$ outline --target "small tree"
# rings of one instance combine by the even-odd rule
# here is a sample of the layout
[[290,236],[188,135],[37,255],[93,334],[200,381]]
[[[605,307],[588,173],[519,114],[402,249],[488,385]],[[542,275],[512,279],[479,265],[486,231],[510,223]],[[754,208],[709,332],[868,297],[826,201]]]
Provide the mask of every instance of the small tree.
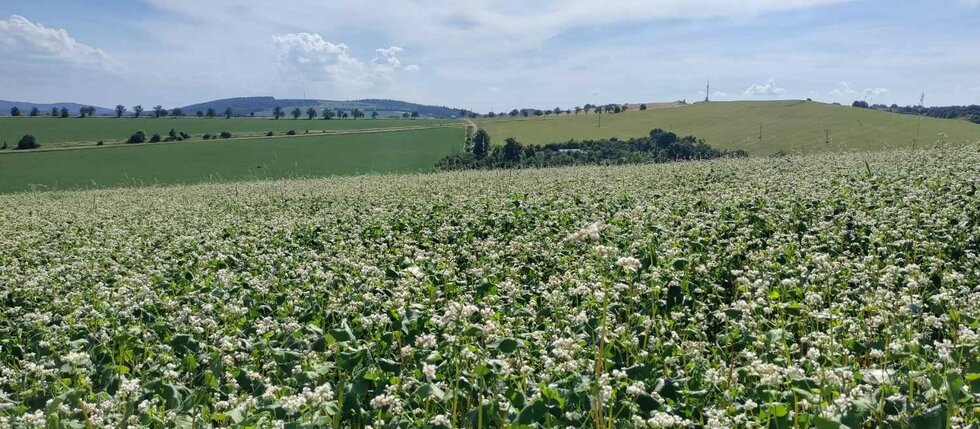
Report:
[[149,142],[152,143],[156,143],[161,141],[161,137],[160,134],[156,133],[150,138]]
[[503,156],[505,161],[513,163],[520,161],[521,155],[523,151],[523,147],[516,139],[512,138],[508,138],[505,140],[505,144],[503,148]]
[[135,118],[139,118],[142,114],[144,110],[142,106],[141,105],[137,105],[133,107],[134,115]]
[[17,117],[21,116],[21,111],[18,106],[14,106],[10,108],[10,113],[12,117]]
[[196,117],[201,118],[204,116],[204,112],[200,110],[199,110],[195,112]]
[[215,117],[216,115],[217,114],[215,109],[210,107],[209,107],[206,112],[206,117],[210,119]]
[[308,117],[309,120],[313,120],[313,119],[317,118],[318,115],[316,109],[312,107],[311,107],[307,109],[306,113]]
[[146,135],[144,131],[140,130],[131,135],[127,142],[133,144],[137,144],[146,142]]
[[120,118],[124,115],[126,111],[126,107],[122,105],[117,105],[115,108],[116,118]]
[[415,111],[414,111],[412,112],[411,113],[411,118],[419,118],[420,116],[419,112]]
[[377,111],[373,111],[371,117],[373,118],[371,119],[376,119],[380,116],[378,112]]
[[173,109],[172,110],[171,115],[175,117],[183,117],[184,115],[184,113],[182,109],[180,108],[175,108]]
[[357,109],[355,109],[352,111],[352,115],[355,120],[359,118],[364,116],[364,114],[361,110]]
[[232,137],[232,133],[231,133],[227,131],[223,131],[218,135],[223,139],[227,139]]
[[226,119],[230,119],[233,115],[233,111],[231,107],[227,107],[224,112],[225,117]]
[[302,114],[302,110],[298,107],[297,107],[293,109],[291,113],[294,118],[294,120],[298,119]]
[[485,158],[490,149],[491,139],[488,133],[483,129],[478,129],[473,138],[473,154],[476,159],[481,159]]
[[32,135],[24,135],[20,140],[17,145],[16,149],[21,150],[35,149],[41,147],[38,143],[36,138]]
[[639,108],[639,110],[643,111],[647,110],[648,106],[645,104],[641,104]]
[[52,107],[52,110],[50,114],[53,117],[58,117],[60,114],[60,110],[56,107]]
[[275,120],[279,120],[280,118],[285,116],[285,115],[282,108],[278,106],[276,106],[273,110],[273,112]]
[[159,118],[163,115],[164,109],[161,104],[153,107],[155,118]]
[[59,115],[62,118],[68,118],[70,115],[68,109],[64,107],[63,106],[60,110]]
[[322,111],[322,115],[323,119],[327,120],[331,120],[334,116],[334,112],[330,109],[326,108]]
[[40,115],[40,112],[38,108],[36,107],[32,107],[31,112],[30,110],[29,116],[34,117],[36,117]]

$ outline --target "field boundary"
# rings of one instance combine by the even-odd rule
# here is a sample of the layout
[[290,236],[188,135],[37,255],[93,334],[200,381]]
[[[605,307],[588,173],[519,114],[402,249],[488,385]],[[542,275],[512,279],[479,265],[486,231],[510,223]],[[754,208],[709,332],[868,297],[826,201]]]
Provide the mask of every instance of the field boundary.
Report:
[[[323,136],[336,136],[362,134],[374,134],[447,128],[464,128],[457,124],[441,124],[443,125],[394,127],[344,130],[316,130],[316,132],[300,133],[293,135],[277,135],[269,136],[264,133],[253,133],[224,139],[218,138],[207,140],[201,138],[190,140],[148,143],[113,143],[100,145],[80,146],[82,145],[63,146],[25,150],[14,150],[0,151],[0,155],[9,154],[26,154],[44,152],[99,149],[111,148],[130,147],[156,146],[174,144],[198,144],[207,143],[230,142],[245,140],[254,140],[295,138]],[[66,142],[69,143],[95,143],[91,141]]]

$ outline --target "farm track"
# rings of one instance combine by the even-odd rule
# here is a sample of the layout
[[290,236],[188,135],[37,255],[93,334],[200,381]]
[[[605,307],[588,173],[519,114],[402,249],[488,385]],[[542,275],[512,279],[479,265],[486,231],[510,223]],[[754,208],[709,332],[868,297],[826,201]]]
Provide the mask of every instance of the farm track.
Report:
[[[460,128],[455,124],[446,124],[431,126],[412,126],[343,130],[313,130],[313,132],[298,133],[294,135],[277,135],[269,136],[264,133],[252,133],[224,139],[217,138],[209,140],[200,139],[192,140],[134,144],[126,143],[112,143],[99,146],[92,141],[65,142],[63,146],[21,151],[16,150],[0,151],[0,155],[4,154],[45,152],[112,148],[127,147],[133,147],[145,145],[185,144],[224,142],[229,142],[247,140],[293,138],[319,136],[331,136],[384,133],[406,131],[425,130],[443,128]],[[90,144],[83,147],[82,144]]]

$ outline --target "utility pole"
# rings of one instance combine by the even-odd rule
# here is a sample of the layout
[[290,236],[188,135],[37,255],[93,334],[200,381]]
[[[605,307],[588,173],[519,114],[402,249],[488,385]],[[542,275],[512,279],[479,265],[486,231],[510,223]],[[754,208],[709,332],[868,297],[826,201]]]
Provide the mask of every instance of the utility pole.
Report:
[[706,90],[705,92],[706,96],[704,101],[707,102],[711,101],[710,100],[710,81],[711,80],[707,81]]

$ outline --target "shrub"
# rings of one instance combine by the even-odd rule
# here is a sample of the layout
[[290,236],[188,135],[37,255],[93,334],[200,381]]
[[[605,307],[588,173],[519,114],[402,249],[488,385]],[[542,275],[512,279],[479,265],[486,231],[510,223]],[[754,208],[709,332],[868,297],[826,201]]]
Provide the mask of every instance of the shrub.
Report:
[[184,132],[180,132],[179,135],[182,140],[186,140],[191,138],[192,137],[188,134]]
[[231,132],[223,131],[220,134],[220,138],[224,139],[231,138],[232,136]]
[[292,136],[297,134],[295,130],[289,130],[286,134],[290,136]]
[[97,142],[96,144],[97,146],[101,146],[105,143],[101,140]]
[[210,140],[212,137],[213,136],[209,133],[205,133],[203,137],[204,140]]
[[265,135],[268,136],[274,136],[274,132],[270,131]]
[[160,134],[156,133],[150,138],[149,142],[152,143],[156,143],[161,141],[161,137]]
[[20,140],[16,148],[19,150],[23,150],[39,148],[40,146],[38,143],[36,138],[32,135],[24,135]]
[[135,144],[142,143],[146,142],[146,135],[144,131],[140,130],[135,133],[131,135],[127,143]]

